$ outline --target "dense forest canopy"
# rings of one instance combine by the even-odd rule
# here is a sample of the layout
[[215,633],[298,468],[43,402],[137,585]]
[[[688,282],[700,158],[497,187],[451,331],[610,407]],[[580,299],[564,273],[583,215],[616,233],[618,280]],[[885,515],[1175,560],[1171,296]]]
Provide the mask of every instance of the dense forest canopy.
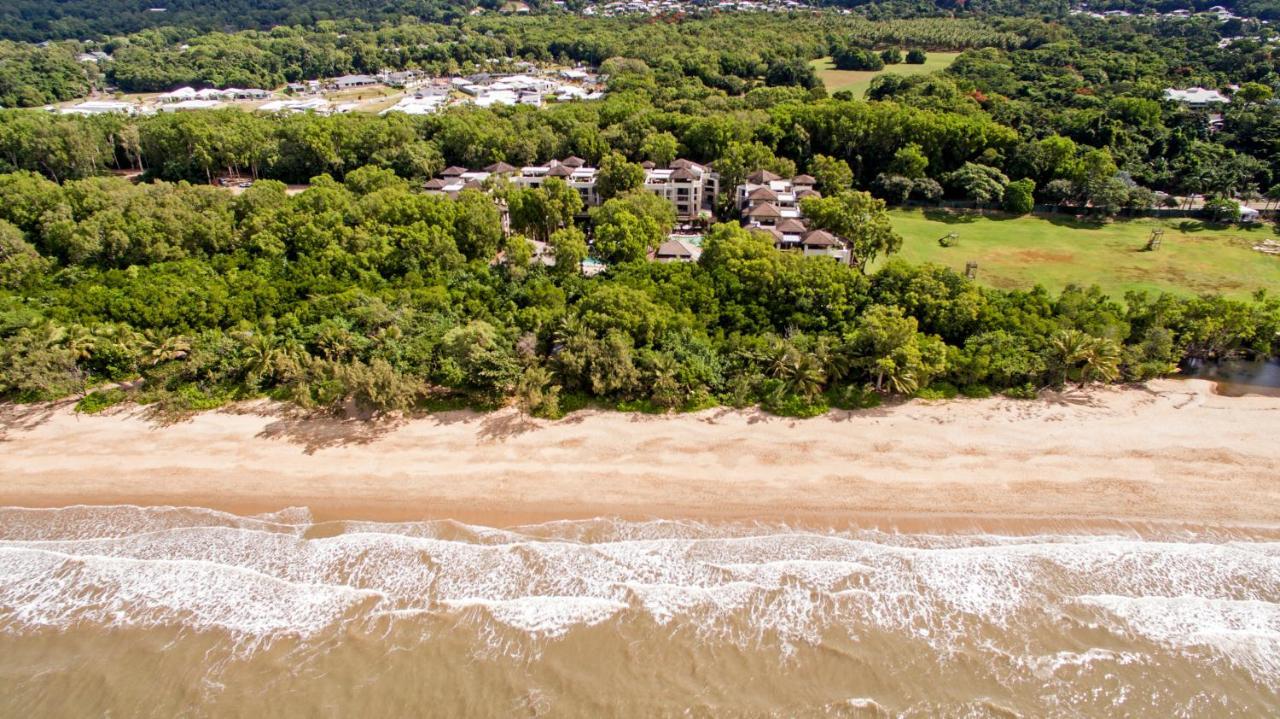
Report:
[[[1245,39],[1219,47],[1225,30],[1212,21],[1168,23],[1144,19],[1107,22],[1078,17],[1059,24],[1035,20],[973,21],[925,19],[872,22],[860,18],[733,16],[669,24],[642,21],[538,18],[470,20],[457,26],[408,25],[344,34],[328,26],[228,36],[193,36],[178,50],[174,38],[154,30],[113,47],[116,59],[100,70],[110,78],[158,88],[180,83],[249,85],[258,72],[282,80],[392,67],[427,67],[429,72],[461,72],[490,57],[598,64],[609,78],[609,96],[603,102],[559,104],[542,110],[453,108],[432,117],[279,117],[227,111],[140,118],[54,118],[13,112],[0,115],[0,169],[31,169],[62,180],[133,166],[165,179],[207,180],[226,171],[302,183],[320,172],[338,176],[370,162],[418,178],[453,164],[476,167],[499,161],[521,164],[574,154],[595,163],[612,150],[634,161],[646,160],[647,137],[673,137],[679,153],[699,162],[715,162],[737,176],[780,160],[807,172],[828,157],[849,165],[854,185],[893,201],[947,195],[997,204],[1009,183],[1027,178],[1040,202],[1094,205],[1110,212],[1151,205],[1153,193],[1233,195],[1268,192],[1278,180],[1274,140],[1280,132],[1269,102],[1277,79],[1271,44]],[[827,98],[807,60],[839,47],[971,47],[941,74],[903,76],[890,70],[872,82],[867,102],[840,94]],[[1224,88],[1238,97],[1220,110],[1221,126],[1210,125],[1210,113],[1164,100],[1164,87],[1196,85]],[[906,173],[894,156],[912,145],[922,153],[924,164]],[[996,169],[986,175],[966,164]]]
[[[497,0],[371,0],[356,3],[349,0],[44,0],[10,0],[0,8],[0,39],[40,42],[46,40],[91,39],[128,34],[154,28],[179,27],[204,32],[234,32],[242,30],[269,30],[278,26],[309,26],[321,21],[392,23],[404,21],[450,22],[466,16],[474,9],[494,13],[506,4]],[[863,17],[878,20],[914,17],[1033,17],[1051,19],[1064,18],[1075,4],[1064,0],[815,0],[809,4],[818,7],[848,9]],[[1280,19],[1280,0],[1094,0],[1085,4],[1093,11],[1122,10],[1135,13],[1166,13],[1178,10],[1200,12],[1221,5],[1246,18]],[[558,5],[548,0],[527,0],[534,13],[549,13],[561,17],[591,4],[585,0],[574,0]],[[706,3],[689,2],[682,12],[687,16],[712,14]]]

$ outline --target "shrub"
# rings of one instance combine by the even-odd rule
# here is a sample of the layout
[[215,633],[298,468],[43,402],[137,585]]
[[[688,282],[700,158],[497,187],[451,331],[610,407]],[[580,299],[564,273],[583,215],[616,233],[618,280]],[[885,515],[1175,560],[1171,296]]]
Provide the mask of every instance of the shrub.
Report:
[[964,397],[974,399],[981,399],[991,397],[992,393],[991,389],[985,385],[966,385],[960,388],[960,392]]
[[1221,197],[1216,197],[1205,201],[1202,212],[1213,222],[1233,222],[1240,219],[1240,204],[1232,199]]
[[905,60],[907,64],[924,64],[927,57],[925,51],[918,49],[912,49],[907,52]]
[[880,55],[871,50],[852,48],[839,48],[833,54],[833,60],[837,69],[844,70],[878,71],[884,69],[884,61]]
[[761,404],[762,409],[774,415],[787,417],[806,418],[816,417],[825,413],[830,409],[827,399],[820,395],[812,399],[794,394],[774,391],[765,393],[765,398]]
[[880,57],[885,64],[900,64],[903,60],[903,54],[899,48],[889,48],[884,50],[880,53]]
[[1038,398],[1038,391],[1032,383],[1028,383],[1006,389],[1003,393],[1005,396],[1014,399],[1020,399],[1033,400]]
[[75,411],[88,414],[95,414],[124,401],[128,395],[123,389],[117,388],[93,391],[79,400],[75,406]]
[[944,382],[938,382],[932,384],[925,388],[917,390],[914,396],[920,399],[929,400],[945,400],[954,399],[958,396],[959,391],[954,385]]
[[1026,215],[1034,209],[1034,194],[1035,185],[1034,181],[1026,178],[1010,183],[1004,188],[1002,207],[1008,212],[1017,215]]
[[839,409],[848,410],[870,409],[879,406],[883,402],[880,394],[862,387],[852,385],[831,390],[828,394],[828,400],[831,406]]

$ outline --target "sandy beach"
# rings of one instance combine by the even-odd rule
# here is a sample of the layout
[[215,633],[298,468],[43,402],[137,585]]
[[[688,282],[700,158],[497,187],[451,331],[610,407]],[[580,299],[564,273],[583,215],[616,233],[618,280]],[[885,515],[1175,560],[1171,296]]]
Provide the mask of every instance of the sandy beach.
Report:
[[1216,396],[1204,381],[1159,381],[1142,388],[1100,388],[1026,401],[1003,399],[921,402],[804,420],[777,418],[754,411],[719,410],[669,417],[589,411],[555,422],[528,419],[511,410],[488,414],[458,412],[420,418],[371,421],[296,417],[271,402],[248,403],[174,423],[160,423],[143,408],[129,406],[94,416],[75,414],[70,404],[3,407],[0,416],[0,505],[41,507],[86,504],[188,505],[254,513],[307,505],[318,518],[418,519],[450,518],[499,524],[599,516],[833,521],[860,516],[915,517],[926,524],[946,518],[998,518],[1003,521],[1162,521],[1273,526],[1280,522],[1280,398]]

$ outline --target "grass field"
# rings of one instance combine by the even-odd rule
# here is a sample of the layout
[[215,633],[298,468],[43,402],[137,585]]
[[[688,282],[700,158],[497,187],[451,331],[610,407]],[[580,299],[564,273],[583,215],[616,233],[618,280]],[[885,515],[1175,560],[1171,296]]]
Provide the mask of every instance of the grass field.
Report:
[[881,71],[858,71],[838,70],[834,68],[831,58],[827,57],[811,61],[811,65],[829,93],[844,90],[852,91],[855,97],[861,98],[870,86],[872,79],[881,74],[891,73],[901,75],[915,75],[929,73],[945,69],[958,57],[960,53],[950,52],[929,52],[925,63],[918,65],[905,64],[888,65]]
[[[1069,284],[1098,285],[1118,300],[1129,289],[1163,290],[1184,294],[1215,292],[1242,298],[1261,288],[1280,290],[1280,258],[1250,249],[1265,239],[1280,239],[1270,222],[1248,229],[1207,226],[1196,220],[1121,220],[1100,224],[1078,222],[1071,215],[1010,218],[933,210],[892,210],[894,228],[905,238],[901,257],[913,263],[934,262],[962,272],[969,261],[978,262],[978,281],[998,288],[1029,288],[1037,284],[1056,291]],[[1152,252],[1142,251],[1153,228],[1165,228],[1161,249]],[[954,231],[959,242],[953,247],[942,247],[937,240]]]

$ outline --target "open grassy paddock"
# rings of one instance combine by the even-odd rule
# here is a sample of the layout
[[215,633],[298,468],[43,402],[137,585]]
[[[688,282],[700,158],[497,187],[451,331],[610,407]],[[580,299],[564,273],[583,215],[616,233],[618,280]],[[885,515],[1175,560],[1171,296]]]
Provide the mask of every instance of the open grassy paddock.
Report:
[[872,79],[881,74],[916,75],[930,73],[948,68],[960,53],[955,52],[927,52],[926,63],[917,65],[902,63],[894,65],[888,65],[881,71],[855,71],[835,69],[830,56],[811,61],[811,65],[829,93],[844,90],[852,91],[855,97],[862,97],[871,84]]
[[[1037,284],[1056,291],[1070,284],[1097,285],[1118,299],[1130,288],[1192,294],[1216,291],[1232,297],[1245,297],[1258,289],[1280,290],[1280,258],[1251,249],[1265,239],[1280,239],[1270,222],[1248,229],[1203,224],[1197,220],[1133,219],[1099,223],[1078,221],[1071,215],[1013,217],[941,210],[891,210],[895,229],[905,238],[901,257],[913,263],[932,262],[963,272],[968,261],[978,262],[977,280],[998,288],[1029,288]],[[1161,246],[1157,251],[1143,251],[1154,228],[1165,229]],[[938,239],[956,232],[957,245],[943,248]]]

